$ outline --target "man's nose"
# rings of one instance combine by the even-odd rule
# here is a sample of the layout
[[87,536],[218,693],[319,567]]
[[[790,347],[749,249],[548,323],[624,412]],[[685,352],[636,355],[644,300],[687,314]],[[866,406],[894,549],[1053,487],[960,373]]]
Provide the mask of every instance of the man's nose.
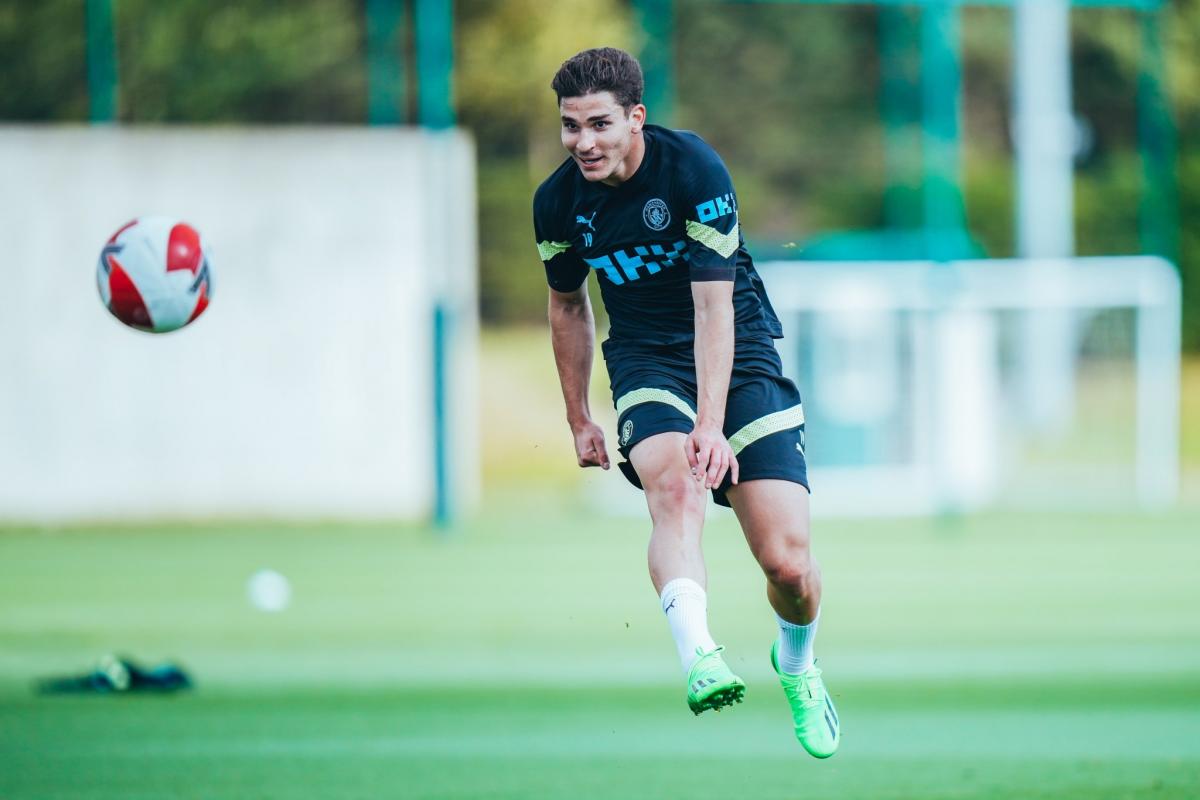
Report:
[[577,150],[584,151],[590,150],[593,146],[595,138],[593,132],[586,130],[581,131],[578,139]]

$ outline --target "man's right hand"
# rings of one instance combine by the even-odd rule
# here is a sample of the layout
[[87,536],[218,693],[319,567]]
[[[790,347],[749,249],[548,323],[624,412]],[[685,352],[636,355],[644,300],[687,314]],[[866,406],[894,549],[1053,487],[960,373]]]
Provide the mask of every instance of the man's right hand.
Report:
[[610,468],[609,458],[606,450],[603,429],[591,420],[572,426],[578,465],[582,467],[590,467],[599,466],[606,470]]

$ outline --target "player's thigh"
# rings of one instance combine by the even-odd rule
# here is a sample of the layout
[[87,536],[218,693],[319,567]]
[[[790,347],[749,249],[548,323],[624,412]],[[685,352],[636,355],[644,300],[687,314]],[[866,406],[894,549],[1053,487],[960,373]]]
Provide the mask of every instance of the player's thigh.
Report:
[[685,446],[687,434],[681,432],[668,431],[657,433],[639,441],[630,449],[629,458],[642,480],[647,487],[661,482],[664,478],[689,472]]
[[[645,441],[669,433],[685,436],[693,430],[696,411],[694,384],[689,381],[690,375],[671,364],[660,364],[645,358],[633,364],[626,361],[610,368],[614,402],[618,417],[618,451],[624,460],[617,464],[624,476],[637,488],[644,489],[644,483],[660,472],[658,455],[660,444],[644,449],[637,462],[644,462],[639,469],[631,454]],[[684,452],[682,444],[678,447],[681,457]]]
[[702,515],[707,498],[701,483],[692,476],[685,449],[687,434],[677,431],[665,431],[642,439],[629,450],[629,459],[642,484],[652,516],[657,520],[662,515]]
[[[740,483],[762,480],[783,480],[807,489],[808,481],[804,449],[804,416],[800,395],[795,385],[783,375],[775,347],[768,343],[755,347],[749,343],[738,353],[727,402],[724,432],[738,461]],[[728,493],[731,482],[728,478],[713,494],[717,504],[730,505]]]
[[792,563],[799,559],[807,559],[811,537],[809,491],[805,486],[795,481],[779,479],[755,479],[729,487],[726,493],[754,556],[763,567]]
[[695,390],[685,379],[664,370],[659,372],[640,371],[613,388],[614,405],[618,415],[618,449],[622,456],[632,461],[631,452],[645,439],[669,432],[691,433],[696,415]]

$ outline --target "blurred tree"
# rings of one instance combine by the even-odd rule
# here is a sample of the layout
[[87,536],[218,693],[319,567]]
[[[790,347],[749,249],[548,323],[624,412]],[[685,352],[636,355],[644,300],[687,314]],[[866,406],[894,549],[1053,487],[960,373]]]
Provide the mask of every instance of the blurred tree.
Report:
[[480,153],[525,157],[533,143],[549,139],[556,154],[545,164],[556,165],[561,160],[557,154],[558,113],[549,82],[562,62],[584,48],[610,45],[628,48],[632,45],[628,11],[618,0],[563,0],[551,4],[535,0],[459,0],[457,7],[458,18],[457,57],[458,103],[461,120],[475,130]]
[[364,17],[361,3],[350,0],[291,0],[284,14],[275,0],[175,0],[169,4],[150,0],[122,0],[118,3],[117,34],[120,58],[122,120],[144,122],[359,122],[365,119]]
[[878,63],[875,11],[861,7],[715,3],[698,5],[678,17],[678,124],[698,131],[723,155],[739,187],[739,203],[746,227],[753,237],[789,241],[832,228],[870,228],[882,226],[883,144],[878,97]]
[[[747,236],[755,243],[801,241],[822,231],[882,227],[885,168],[880,106],[879,11],[875,6],[676,1],[677,124],[698,131],[721,151],[738,184]],[[171,0],[118,0],[116,21],[121,85],[119,116],[124,122],[362,123],[366,117],[365,0]],[[562,159],[550,78],[562,61],[583,48],[608,44],[637,50],[640,45],[628,0],[455,0],[456,100],[459,122],[472,130],[478,143],[482,306],[487,321],[542,320],[546,291],[532,242],[530,199],[535,186]],[[1080,253],[1137,252],[1141,169],[1137,154],[1136,92],[1141,41],[1134,11],[1088,8],[1072,13],[1074,103],[1090,145],[1081,149],[1076,177],[1077,240]],[[1013,181],[1010,131],[1011,11],[977,6],[963,11],[964,176],[969,226],[992,255],[1010,255],[1013,247]],[[80,0],[0,0],[0,120],[85,121],[88,114],[84,6]],[[1200,59],[1200,0],[1172,0],[1166,12],[1168,74],[1178,134],[1180,235],[1179,261],[1185,289],[1185,333],[1188,346],[1200,349]]]
[[566,157],[559,143],[559,117],[550,81],[561,63],[582,49],[599,46],[633,47],[629,10],[617,0],[562,0],[550,4],[536,0],[459,0],[457,7],[457,98],[460,123],[473,130],[479,153],[479,211],[482,313],[491,321],[538,320],[545,318],[546,291],[544,274],[537,257],[532,229],[532,195],[538,184]]
[[[120,84],[119,120],[126,122],[361,122],[365,115],[362,2],[358,0],[292,0],[284,13],[274,0],[121,0],[115,4]],[[86,120],[87,104],[84,4],[78,0],[1,0],[0,5],[0,65],[6,78],[0,85],[0,118],[22,120]]]
[[1175,117],[1178,146],[1178,168],[1176,174],[1179,197],[1179,262],[1183,283],[1184,305],[1184,345],[1193,351],[1200,351],[1200,57],[1200,0],[1172,0],[1165,28],[1167,40],[1169,92]]
[[[1090,9],[1072,16],[1075,106],[1088,141],[1076,177],[1076,226],[1079,251],[1083,254],[1139,253],[1139,201],[1145,189],[1141,161],[1138,154],[1138,73],[1143,44],[1136,14],[1124,9]],[[1200,67],[1195,56],[1200,50],[1200,1],[1174,0],[1166,6],[1164,25],[1168,91],[1171,100],[1177,145],[1176,189],[1179,239],[1177,257],[1184,293],[1184,345],[1192,351],[1200,349],[1200,238],[1195,234],[1200,223],[1200,127]]]
[[79,0],[0,0],[0,84],[0,119],[24,121],[81,121],[87,118],[89,101],[87,79],[84,3]]

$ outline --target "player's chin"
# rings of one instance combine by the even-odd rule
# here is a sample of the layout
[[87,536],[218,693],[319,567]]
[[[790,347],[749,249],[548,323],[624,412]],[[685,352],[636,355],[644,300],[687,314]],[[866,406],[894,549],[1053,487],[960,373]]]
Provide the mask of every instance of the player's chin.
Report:
[[577,158],[576,163],[585,179],[592,182],[604,180],[611,175],[612,169],[608,168],[606,159],[601,159],[592,164],[589,164]]
[[600,182],[609,177],[611,173],[603,173],[582,171],[583,177],[590,182]]

